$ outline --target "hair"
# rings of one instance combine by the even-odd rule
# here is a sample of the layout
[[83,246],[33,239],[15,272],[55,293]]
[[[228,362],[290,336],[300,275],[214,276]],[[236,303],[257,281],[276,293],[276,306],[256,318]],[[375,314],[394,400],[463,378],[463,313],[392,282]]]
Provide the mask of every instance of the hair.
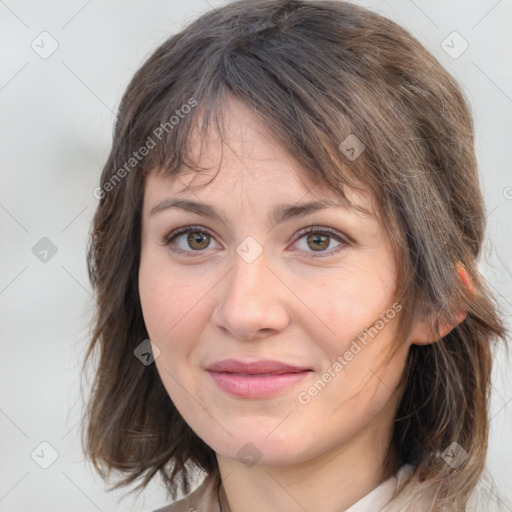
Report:
[[[199,125],[202,144],[212,125],[222,135],[224,106],[230,97],[243,101],[262,121],[272,135],[293,157],[311,183],[323,183],[344,199],[344,188],[362,185],[374,193],[376,212],[391,241],[400,270],[394,296],[402,306],[395,347],[404,342],[415,312],[425,314],[436,342],[423,346],[411,345],[402,378],[404,390],[397,412],[385,465],[389,477],[406,463],[415,469],[398,496],[409,496],[399,510],[435,510],[464,511],[484,469],[489,431],[488,406],[494,342],[507,339],[495,299],[477,267],[486,221],[475,155],[473,121],[465,97],[456,81],[412,35],[390,20],[346,1],[241,0],[208,12],[163,43],[134,75],[121,101],[113,135],[112,148],[101,176],[101,191],[90,234],[87,256],[89,275],[97,302],[83,369],[93,353],[99,357],[87,406],[84,451],[104,480],[115,470],[122,474],[113,489],[141,480],[137,489],[142,490],[158,472],[172,496],[190,491],[192,471],[199,470],[218,478],[218,466],[214,450],[201,440],[184,421],[166,392],[154,364],[145,367],[134,355],[134,350],[147,336],[138,292],[141,216],[145,178],[150,171],[176,176],[181,168],[201,170],[190,158],[190,132]],[[465,462],[453,469],[441,456],[454,441],[468,453]],[[357,159],[348,158],[339,146],[351,134],[364,144],[364,150]],[[453,321],[458,310],[468,311],[466,318],[441,339],[437,333],[441,321]],[[456,265],[463,264],[474,287],[474,294],[459,278]],[[143,159],[134,156],[144,145],[148,149]]]

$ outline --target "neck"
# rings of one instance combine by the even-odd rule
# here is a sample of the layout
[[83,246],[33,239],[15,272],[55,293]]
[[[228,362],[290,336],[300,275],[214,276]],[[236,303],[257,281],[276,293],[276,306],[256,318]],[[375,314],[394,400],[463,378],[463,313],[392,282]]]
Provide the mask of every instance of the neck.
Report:
[[[384,473],[384,463],[391,439],[394,413],[394,408],[382,411],[377,417],[351,438],[314,458],[303,462],[291,465],[257,465],[248,467],[238,461],[217,455],[222,482],[221,493],[222,512],[266,512],[271,509],[289,512],[301,512],[317,509],[320,502],[324,512],[341,512],[346,510],[392,475]],[[383,421],[382,414],[389,416],[390,421]],[[388,428],[383,428],[383,424],[387,424]]]

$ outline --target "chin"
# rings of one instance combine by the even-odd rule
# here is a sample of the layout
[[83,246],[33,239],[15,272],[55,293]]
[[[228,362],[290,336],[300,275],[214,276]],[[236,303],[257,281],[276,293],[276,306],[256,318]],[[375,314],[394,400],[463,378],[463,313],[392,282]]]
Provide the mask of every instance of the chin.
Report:
[[269,430],[264,431],[252,429],[239,436],[235,435],[227,441],[225,437],[221,440],[205,439],[208,445],[212,447],[216,453],[232,460],[244,463],[249,466],[253,464],[274,466],[291,464],[304,462],[312,456],[303,450],[307,448],[299,438],[295,439],[287,436],[285,431],[281,436],[268,435]]

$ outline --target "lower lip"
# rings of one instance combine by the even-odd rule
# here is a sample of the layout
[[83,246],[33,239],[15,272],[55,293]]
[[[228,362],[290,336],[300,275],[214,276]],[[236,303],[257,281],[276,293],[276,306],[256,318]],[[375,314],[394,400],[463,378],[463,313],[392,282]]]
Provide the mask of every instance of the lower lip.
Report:
[[209,372],[212,377],[220,388],[231,395],[248,398],[260,398],[270,396],[290,387],[304,379],[311,372],[309,370],[299,372],[271,375],[243,375],[210,371]]

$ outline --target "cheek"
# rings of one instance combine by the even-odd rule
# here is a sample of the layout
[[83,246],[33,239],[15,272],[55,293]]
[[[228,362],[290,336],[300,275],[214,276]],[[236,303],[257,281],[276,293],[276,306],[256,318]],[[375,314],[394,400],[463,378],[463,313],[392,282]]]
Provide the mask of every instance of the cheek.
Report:
[[198,323],[190,321],[196,318],[201,309],[197,301],[207,293],[202,289],[206,286],[199,279],[195,280],[191,277],[187,277],[185,273],[179,272],[161,256],[153,254],[149,251],[141,259],[139,271],[139,293],[144,320],[150,338],[158,345],[164,346],[169,344],[169,340],[180,339],[186,325],[189,329]]
[[201,309],[197,299],[203,296],[196,284],[191,285],[190,280],[174,270],[169,264],[165,265],[156,258],[141,258],[139,273],[139,293],[145,325],[150,339],[160,349],[160,355],[155,360],[156,367],[169,396],[182,415],[188,419],[188,412],[190,396],[183,389],[194,390],[194,383],[190,381],[191,372],[189,366],[190,356],[194,349],[196,340],[200,337],[201,322],[199,318]]
[[377,320],[390,307],[391,297],[391,285],[380,278],[377,272],[366,271],[345,272],[342,276],[332,276],[329,282],[323,282],[313,287],[305,282],[301,288],[301,297],[306,304],[311,304],[310,310],[319,321],[309,324],[315,330],[310,332],[311,339],[322,340],[331,356],[334,352],[344,351],[350,344],[354,340]]
[[[304,289],[305,302],[309,300],[316,305],[314,311],[323,321],[312,324],[309,333],[310,338],[320,345],[327,356],[324,369],[329,383],[322,389],[310,402],[319,410],[324,409],[324,415],[332,415],[331,420],[337,425],[348,412],[357,424],[357,418],[363,421],[376,413],[390,397],[401,377],[407,353],[407,346],[401,348],[386,365],[386,358],[391,357],[390,350],[395,341],[397,322],[397,313],[391,306],[391,297],[394,274],[390,271],[385,273],[359,266],[341,276],[333,276],[331,280],[323,283],[314,291]],[[379,371],[379,364],[384,365]]]

